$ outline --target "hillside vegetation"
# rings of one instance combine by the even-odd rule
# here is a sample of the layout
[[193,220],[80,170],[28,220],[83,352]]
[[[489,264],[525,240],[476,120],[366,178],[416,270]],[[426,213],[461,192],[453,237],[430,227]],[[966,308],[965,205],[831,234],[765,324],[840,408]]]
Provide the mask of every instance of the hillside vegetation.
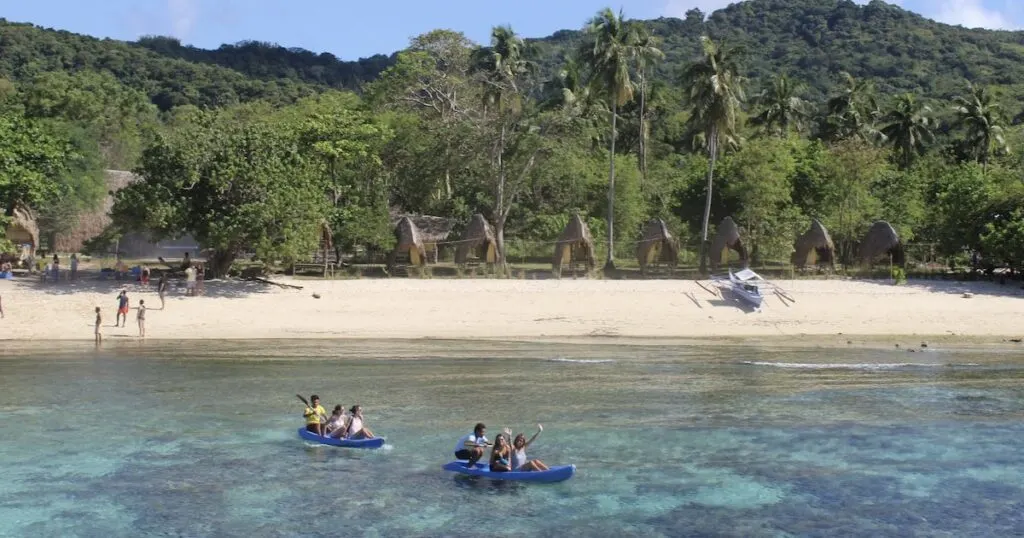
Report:
[[578,29],[528,41],[507,27],[495,27],[484,47],[446,29],[425,32],[396,54],[346,63],[328,55],[251,41],[206,52],[167,38],[146,38],[137,43],[102,40],[20,24],[0,22],[0,197],[8,217],[19,206],[37,209],[45,234],[59,231],[75,213],[94,208],[103,194],[100,169],[135,169],[145,180],[118,192],[107,240],[126,230],[146,230],[156,239],[190,234],[213,251],[214,273],[225,272],[240,254],[273,263],[301,260],[316,248],[326,222],[338,252],[385,252],[395,244],[389,210],[439,215],[464,223],[479,212],[493,225],[498,262],[551,254],[551,244],[576,213],[588,224],[607,269],[635,253],[641,229],[650,218],[662,219],[683,244],[683,260],[705,266],[710,235],[726,216],[738,223],[753,263],[789,263],[794,239],[818,219],[835,239],[841,266],[864,262],[862,239],[875,220],[888,221],[916,262],[958,268],[980,255],[987,265],[1020,268],[1024,258],[1024,131],[1017,123],[1024,70],[1020,33],[969,30],[938,24],[878,1],[862,7],[846,0],[750,0],[711,15],[691,11],[684,20],[629,21],[602,9]]

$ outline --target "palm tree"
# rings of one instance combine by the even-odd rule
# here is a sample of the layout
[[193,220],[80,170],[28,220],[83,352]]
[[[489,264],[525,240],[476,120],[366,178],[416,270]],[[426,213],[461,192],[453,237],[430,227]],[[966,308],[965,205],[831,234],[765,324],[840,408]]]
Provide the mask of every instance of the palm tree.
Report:
[[770,87],[762,91],[754,100],[757,105],[762,107],[762,111],[755,117],[751,118],[750,123],[763,129],[768,132],[786,137],[792,128],[799,132],[803,131],[808,114],[807,104],[799,95],[806,87],[803,83],[793,81],[784,74],[775,77]]
[[702,224],[702,241],[700,249],[700,272],[707,273],[707,244],[714,171],[720,145],[737,143],[736,122],[737,114],[744,97],[743,86],[744,80],[739,73],[737,58],[741,50],[737,48],[728,49],[717,45],[707,36],[701,36],[703,56],[687,67],[682,76],[686,104],[691,108],[690,122],[692,130],[703,135],[704,145],[709,157],[707,181],[706,201]]
[[478,49],[474,54],[475,68],[482,76],[483,92],[483,108],[485,118],[493,109],[499,128],[498,139],[491,157],[491,161],[496,178],[495,191],[495,231],[497,246],[498,264],[503,272],[507,269],[505,255],[504,228],[513,197],[506,194],[507,171],[504,156],[507,144],[508,124],[511,119],[508,114],[514,115],[522,109],[521,94],[517,85],[517,80],[530,69],[530,65],[524,57],[525,42],[508,26],[498,26],[493,29],[490,47]]
[[646,123],[645,109],[647,94],[647,72],[650,67],[664,58],[664,54],[658,47],[660,43],[658,39],[650,34],[645,26],[641,23],[633,23],[631,27],[630,45],[632,54],[636,62],[638,79],[637,85],[640,92],[639,117],[639,134],[638,138],[639,148],[639,166],[642,184],[646,183],[647,175],[647,141],[649,133]]
[[880,134],[874,127],[874,123],[879,114],[873,86],[870,82],[856,79],[848,73],[844,72],[843,76],[845,84],[839,95],[832,97],[826,104],[826,114],[823,119],[821,128],[822,138],[834,142],[856,137],[868,142],[876,141],[880,138]]
[[618,108],[633,99],[633,86],[630,74],[630,61],[633,56],[629,29],[623,21],[622,11],[617,16],[610,8],[605,8],[589,21],[586,28],[588,39],[581,49],[581,59],[591,72],[591,84],[595,92],[605,95],[610,106],[611,132],[610,141],[610,161],[608,203],[608,225],[607,232],[608,252],[605,267],[605,271],[614,269],[614,221],[616,117]]
[[986,169],[990,154],[994,151],[1010,151],[1004,137],[1004,130],[1000,104],[993,101],[993,97],[986,87],[977,87],[968,82],[968,95],[954,97],[954,110],[957,116],[957,126],[965,128],[965,138],[962,142],[969,156],[982,164]]
[[[497,106],[499,111],[505,107],[518,105],[514,97],[518,95],[516,79],[528,70],[529,64],[524,58],[523,52],[525,47],[523,39],[509,26],[498,26],[493,28],[490,47],[478,49],[475,54],[476,68],[484,73],[485,88],[483,94],[485,107]],[[508,97],[513,97],[512,101],[508,101]]]
[[935,141],[932,129],[933,120],[930,116],[931,109],[915,99],[914,95],[909,93],[898,97],[893,108],[883,118],[884,127],[880,131],[886,140],[891,143],[901,169],[906,169],[910,167],[915,157],[924,152],[926,145]]

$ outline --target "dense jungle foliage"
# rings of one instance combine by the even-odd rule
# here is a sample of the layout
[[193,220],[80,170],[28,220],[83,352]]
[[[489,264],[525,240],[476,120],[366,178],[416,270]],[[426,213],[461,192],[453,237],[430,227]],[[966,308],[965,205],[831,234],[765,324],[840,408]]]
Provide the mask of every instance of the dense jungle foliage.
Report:
[[319,222],[328,221],[341,249],[387,249],[392,241],[388,208],[465,220],[480,211],[496,226],[501,257],[544,253],[574,211],[586,218],[608,264],[632,255],[643,221],[661,217],[681,239],[690,259],[703,261],[704,240],[722,218],[732,216],[741,227],[756,261],[789,259],[794,238],[818,218],[831,232],[846,262],[854,261],[857,242],[874,220],[887,219],[907,242],[926,246],[931,255],[964,263],[974,251],[995,265],[1019,266],[1024,257],[1024,167],[1021,157],[1024,69],[1024,33],[961,29],[933,22],[880,1],[862,7],[846,0],[750,0],[711,14],[691,11],[684,20],[630,21],[607,9],[595,15],[581,29],[525,40],[508,27],[494,27],[491,42],[481,46],[452,31],[438,30],[415,37],[402,52],[347,63],[328,55],[249,41],[208,52],[157,36],[126,44],[7,22],[0,23],[0,194],[8,216],[17,207],[34,207],[45,227],[59,227],[69,214],[96,209],[104,193],[101,169],[135,169],[146,180],[119,193],[113,211],[118,228],[148,230],[157,238],[192,234],[215,251],[224,268],[243,252],[268,261],[300,260],[316,247]]

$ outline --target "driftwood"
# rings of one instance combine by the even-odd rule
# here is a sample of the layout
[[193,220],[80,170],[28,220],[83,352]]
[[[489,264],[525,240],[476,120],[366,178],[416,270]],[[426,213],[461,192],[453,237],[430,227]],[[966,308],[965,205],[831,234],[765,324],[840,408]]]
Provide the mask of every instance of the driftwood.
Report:
[[281,283],[272,281],[265,278],[259,277],[250,277],[245,280],[261,282],[270,285],[274,285],[283,288],[297,289],[301,290],[304,287],[295,285]]

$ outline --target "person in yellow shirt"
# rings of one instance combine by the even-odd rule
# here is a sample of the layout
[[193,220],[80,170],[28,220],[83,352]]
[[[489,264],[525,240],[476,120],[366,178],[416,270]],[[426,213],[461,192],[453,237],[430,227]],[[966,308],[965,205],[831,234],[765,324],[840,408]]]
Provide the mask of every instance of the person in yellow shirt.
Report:
[[324,436],[323,423],[326,418],[326,411],[320,404],[320,398],[316,395],[311,395],[309,403],[305,408],[303,415],[306,420],[306,430]]

